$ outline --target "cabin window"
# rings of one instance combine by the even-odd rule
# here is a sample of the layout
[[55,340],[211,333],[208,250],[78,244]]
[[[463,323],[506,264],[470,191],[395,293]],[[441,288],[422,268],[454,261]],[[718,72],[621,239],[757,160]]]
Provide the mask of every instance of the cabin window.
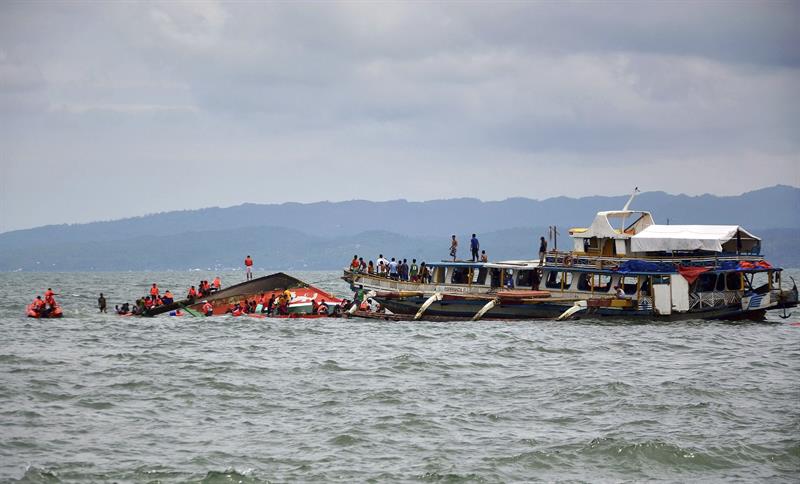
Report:
[[443,267],[435,267],[433,270],[433,281],[434,283],[438,283],[440,284],[445,282],[445,268]]
[[716,284],[716,279],[717,274],[713,273],[702,273],[695,282],[695,288],[694,292],[712,292]]
[[530,287],[532,284],[532,275],[533,271],[529,270],[518,270],[516,285],[519,287]]
[[740,273],[736,272],[728,272],[725,276],[726,286],[728,290],[741,290],[741,277]]
[[585,273],[581,273],[578,278],[577,289],[583,291],[591,291],[591,281],[593,277],[593,274]]
[[469,268],[453,268],[451,279],[452,284],[467,284],[469,275]]
[[501,273],[500,269],[494,268],[492,269],[491,270],[491,287],[495,288],[501,286]]
[[486,283],[487,272],[488,272],[486,268],[482,267],[477,270],[478,271],[473,271],[473,273],[475,277],[474,283],[481,285],[485,285]]
[[569,287],[572,280],[572,276],[571,272],[553,271],[549,271],[546,280],[546,284],[545,284],[547,288],[560,289],[562,286],[562,281],[565,289]]
[[647,276],[641,276],[641,280],[640,293],[644,296],[651,296],[651,278]]
[[623,277],[621,280],[621,285],[623,289],[626,294],[635,294],[637,287],[637,277]]
[[612,275],[602,274],[598,274],[594,276],[593,284],[594,284],[594,292],[607,292],[611,289],[612,279]]
[[723,274],[718,274],[716,286],[715,290],[718,291],[724,291],[725,289],[725,275]]

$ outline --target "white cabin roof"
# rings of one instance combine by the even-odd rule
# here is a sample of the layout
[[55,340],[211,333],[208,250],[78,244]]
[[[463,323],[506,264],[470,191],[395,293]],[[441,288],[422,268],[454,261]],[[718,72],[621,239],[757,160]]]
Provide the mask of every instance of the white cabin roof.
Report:
[[740,226],[736,225],[657,225],[653,224],[647,227],[637,234],[631,237],[631,252],[679,251],[689,251],[700,250],[718,252],[723,252],[723,244],[737,238],[738,233],[744,249],[748,249],[761,239],[748,232]]

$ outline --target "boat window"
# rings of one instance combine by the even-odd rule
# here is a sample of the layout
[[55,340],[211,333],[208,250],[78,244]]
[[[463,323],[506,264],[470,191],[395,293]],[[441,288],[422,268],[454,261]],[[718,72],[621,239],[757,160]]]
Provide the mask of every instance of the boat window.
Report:
[[654,275],[652,278],[654,286],[656,284],[670,284],[670,276],[668,275]]
[[723,274],[718,274],[715,290],[718,291],[724,291],[725,289],[725,275]]
[[522,286],[530,287],[532,284],[532,275],[533,271],[529,270],[518,270],[516,285],[519,287],[524,287]]
[[739,272],[728,272],[725,276],[727,290],[741,290],[741,278]]
[[560,280],[557,280],[557,277],[560,271],[548,271],[547,273],[545,285],[548,288],[560,288]]
[[496,268],[492,268],[494,269],[491,269],[491,287],[495,288],[501,286],[501,273],[500,269]]
[[651,286],[650,277],[646,276],[642,276],[642,281],[640,291],[641,295],[646,296],[651,296]]
[[695,282],[695,288],[694,292],[712,292],[716,284],[716,278],[717,274],[713,273],[702,273]]
[[560,282],[560,286],[564,289],[569,289],[572,283],[573,275],[571,272],[561,272]]
[[437,267],[433,268],[433,282],[436,283],[440,283],[440,284],[445,282],[445,267]]
[[480,267],[477,271],[473,271],[473,276],[474,274],[475,279],[473,283],[481,285],[485,285],[486,284],[487,270],[485,267]]
[[593,274],[587,273],[581,273],[578,278],[577,289],[583,291],[591,291],[591,281],[593,277]]
[[453,268],[451,279],[452,284],[467,284],[469,276],[469,268]]
[[612,279],[612,275],[602,274],[597,274],[594,278],[593,283],[595,292],[607,292],[611,289]]
[[624,290],[626,294],[635,294],[637,286],[637,278],[628,276],[621,279],[621,283]]

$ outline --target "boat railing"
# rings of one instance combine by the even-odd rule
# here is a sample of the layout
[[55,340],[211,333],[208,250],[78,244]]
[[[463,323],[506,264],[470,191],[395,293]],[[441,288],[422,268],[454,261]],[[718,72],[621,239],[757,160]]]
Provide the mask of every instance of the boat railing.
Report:
[[586,253],[559,251],[551,251],[546,254],[545,261],[547,266],[587,268],[596,269],[610,269],[630,260],[642,260],[655,263],[668,263],[673,264],[677,263],[686,266],[711,267],[717,267],[723,262],[739,262],[743,261],[754,262],[762,261],[764,256],[742,255],[691,255],[657,256],[640,255],[634,256],[604,256]]

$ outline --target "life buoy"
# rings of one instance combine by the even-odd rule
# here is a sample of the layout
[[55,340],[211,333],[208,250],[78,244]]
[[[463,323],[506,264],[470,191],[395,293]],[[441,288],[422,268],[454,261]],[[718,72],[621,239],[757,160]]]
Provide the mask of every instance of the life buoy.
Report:
[[573,260],[571,256],[568,255],[564,257],[563,261],[563,265],[569,267],[571,267],[573,263]]

